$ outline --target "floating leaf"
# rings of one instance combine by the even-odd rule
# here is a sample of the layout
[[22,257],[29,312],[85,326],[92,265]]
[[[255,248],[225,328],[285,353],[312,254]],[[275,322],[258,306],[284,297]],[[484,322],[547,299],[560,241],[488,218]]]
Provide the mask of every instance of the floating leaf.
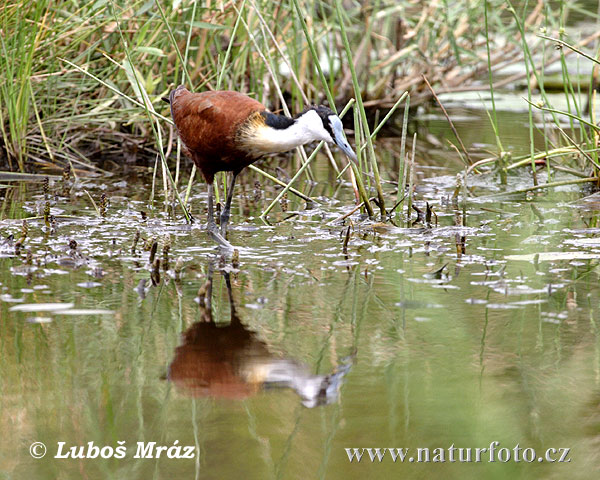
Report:
[[72,308],[75,305],[72,303],[35,303],[33,304],[22,304],[11,307],[8,311],[34,312],[48,312],[60,310],[64,310]]
[[600,259],[600,253],[570,252],[540,252],[542,253],[528,254],[523,254],[509,255],[505,256],[505,260],[527,261],[531,262],[536,261],[536,256],[538,262],[545,261],[579,260]]
[[113,310],[101,309],[67,309],[63,310],[60,310],[53,312],[56,315],[111,315],[115,313]]
[[48,317],[45,317],[38,316],[34,317],[31,317],[27,318],[27,322],[30,323],[35,323],[39,324],[48,323],[52,322],[52,318]]
[[98,282],[83,282],[77,284],[78,287],[87,288],[92,288],[102,286],[102,283]]

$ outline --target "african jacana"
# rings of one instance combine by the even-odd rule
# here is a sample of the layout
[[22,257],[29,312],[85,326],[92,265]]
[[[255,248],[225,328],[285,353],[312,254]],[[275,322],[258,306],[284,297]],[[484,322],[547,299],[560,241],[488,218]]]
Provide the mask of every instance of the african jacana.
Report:
[[300,396],[305,407],[313,407],[329,403],[336,399],[343,379],[352,366],[352,356],[341,363],[336,370],[328,374],[313,374],[305,364],[271,353],[268,346],[256,333],[245,326],[238,314],[233,295],[229,272],[223,271],[229,300],[230,312],[230,323],[225,325],[214,321],[212,313],[212,289],[214,264],[210,262],[208,268],[208,277],[202,295],[199,290],[199,306],[201,321],[194,323],[183,334],[182,343],[177,347],[166,378],[173,382],[182,392],[197,397],[244,399],[256,394],[263,387],[291,388]]
[[[182,85],[171,92],[168,99],[163,98],[170,103],[171,114],[184,148],[203,175],[208,185],[208,232],[222,245],[231,246],[224,238],[230,214],[230,209],[236,178],[240,171],[266,154],[284,152],[305,144],[316,141],[336,143],[349,158],[355,161],[356,155],[346,140],[341,120],[326,106],[310,106],[293,118],[271,113],[259,102],[244,94],[232,91],[209,91],[193,94]],[[213,216],[213,176],[220,171],[232,171],[232,176],[225,205],[220,217],[221,231],[220,235]]]

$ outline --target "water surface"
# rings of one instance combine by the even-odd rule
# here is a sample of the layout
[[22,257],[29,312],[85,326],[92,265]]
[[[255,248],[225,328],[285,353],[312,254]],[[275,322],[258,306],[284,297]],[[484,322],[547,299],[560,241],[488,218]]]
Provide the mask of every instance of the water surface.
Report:
[[[136,178],[81,178],[68,198],[61,195],[60,181],[52,182],[47,200],[40,184],[23,183],[0,193],[4,196],[0,261],[0,409],[1,413],[0,472],[1,478],[140,478],[462,478],[591,478],[600,465],[598,442],[600,432],[599,243],[598,202],[576,186],[526,196],[488,197],[503,189],[494,173],[468,180],[470,197],[455,205],[451,198],[462,166],[455,157],[430,150],[418,154],[416,205],[423,210],[428,201],[438,218],[430,225],[374,226],[358,213],[339,223],[334,220],[353,208],[351,187],[337,181],[324,160],[315,168],[316,184],[299,186],[322,202],[309,209],[290,195],[285,213],[277,207],[266,225],[256,217],[277,192],[268,186],[260,198],[249,174],[235,197],[230,239],[239,249],[239,261],[221,257],[199,224],[187,227],[182,220],[148,204],[152,177],[142,171]],[[417,448],[479,448],[489,448],[494,441],[499,448],[535,448],[534,461],[489,462],[489,453],[472,463],[442,462],[417,462]],[[70,446],[126,446],[125,458],[57,459],[58,441]],[[134,458],[138,441],[173,447],[175,441],[200,453],[194,459]],[[349,461],[345,448],[407,448],[412,461],[393,461],[387,452],[382,461]],[[41,214],[48,200],[57,222],[47,227],[42,219],[29,221],[28,237],[17,255],[14,246],[22,234],[21,219]],[[388,178],[395,167],[397,146],[379,145]],[[192,198],[195,217],[204,219],[205,187],[199,183]],[[493,144],[489,131],[477,135],[472,124],[465,126],[466,143]],[[548,448],[569,448],[568,463],[548,462],[543,456]],[[105,219],[97,216],[85,189],[98,204],[102,192],[110,201]],[[528,135],[512,117],[515,145],[527,145]],[[29,447],[43,441],[49,453],[42,459],[31,458]],[[532,184],[528,174],[508,177],[513,188]],[[157,242],[155,269],[149,263],[149,244]],[[433,119],[427,128],[442,137]]]

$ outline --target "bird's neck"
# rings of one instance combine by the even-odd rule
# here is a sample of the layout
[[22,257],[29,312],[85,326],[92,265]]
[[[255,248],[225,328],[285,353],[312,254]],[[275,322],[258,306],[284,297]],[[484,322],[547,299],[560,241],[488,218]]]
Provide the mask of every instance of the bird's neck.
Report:
[[268,112],[261,112],[260,115],[264,121],[253,122],[252,127],[247,132],[244,139],[245,142],[250,149],[261,155],[269,153],[275,153],[288,151],[294,148],[314,141],[323,139],[320,135],[315,133],[314,122],[316,121],[320,122],[320,119],[305,114],[294,119]]

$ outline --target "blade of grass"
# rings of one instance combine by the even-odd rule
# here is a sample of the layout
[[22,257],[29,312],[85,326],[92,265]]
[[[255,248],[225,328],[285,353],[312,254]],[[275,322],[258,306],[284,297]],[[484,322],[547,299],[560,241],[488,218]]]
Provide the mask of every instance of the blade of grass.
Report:
[[[139,92],[143,101],[143,107],[153,131],[156,140],[158,144],[158,148],[163,167],[163,171],[167,176],[177,200],[182,210],[187,223],[191,223],[192,219],[177,190],[174,180],[168,167],[167,159],[165,157],[161,130],[157,120],[155,125],[151,112],[154,112],[154,108],[137,74],[133,64],[127,43],[123,35],[118,18],[116,16],[114,5],[111,0],[113,7],[113,13],[124,49],[128,62],[132,68],[133,77],[136,83]],[[168,202],[168,195],[165,190],[165,202]]]
[[[375,186],[377,191],[380,211],[383,220],[386,216],[385,203],[375,154],[365,110],[362,99],[361,90],[358,81],[357,75],[354,66],[354,62],[345,28],[345,23],[342,12],[341,0],[336,0],[336,11],[343,44],[351,73],[355,96],[356,100],[367,142],[368,148],[368,156],[375,179]],[[366,201],[364,205],[369,205]]]
[[402,203],[405,197],[405,183],[403,183],[404,173],[406,166],[406,142],[408,119],[410,104],[410,95],[407,99],[404,110],[402,126],[401,142],[398,177],[398,185],[397,200],[396,205],[400,214],[402,211]]

